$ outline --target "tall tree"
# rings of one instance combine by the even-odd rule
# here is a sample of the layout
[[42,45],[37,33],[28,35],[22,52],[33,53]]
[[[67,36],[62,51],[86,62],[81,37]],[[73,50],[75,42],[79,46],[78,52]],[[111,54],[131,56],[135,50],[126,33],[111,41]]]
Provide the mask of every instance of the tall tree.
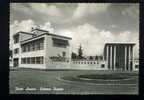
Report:
[[81,60],[83,57],[83,52],[81,44],[80,45],[78,51],[78,56]]

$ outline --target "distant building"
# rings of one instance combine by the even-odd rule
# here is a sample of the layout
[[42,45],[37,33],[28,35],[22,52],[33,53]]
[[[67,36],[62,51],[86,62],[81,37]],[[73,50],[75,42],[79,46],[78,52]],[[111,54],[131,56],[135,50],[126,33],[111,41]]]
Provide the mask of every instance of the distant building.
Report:
[[70,50],[71,40],[73,38],[58,35],[49,33],[49,31],[42,30],[37,28],[36,28],[29,32],[23,32],[21,31],[13,35],[14,42],[13,49],[13,61],[14,67],[31,68],[46,69],[50,66],[49,65],[48,63],[54,58],[69,59],[70,59],[71,55],[71,48]]
[[109,70],[123,70],[127,71],[128,70],[130,71],[135,70],[134,63],[134,55],[133,48],[135,44],[133,43],[107,43],[106,45],[105,43],[104,52],[104,58],[107,62],[107,66]]

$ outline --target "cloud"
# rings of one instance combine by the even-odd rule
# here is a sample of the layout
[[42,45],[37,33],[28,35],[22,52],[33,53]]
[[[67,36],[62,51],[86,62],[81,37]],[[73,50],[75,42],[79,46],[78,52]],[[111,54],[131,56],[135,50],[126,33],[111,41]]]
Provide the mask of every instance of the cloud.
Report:
[[46,14],[52,16],[61,16],[61,12],[60,11],[55,5],[49,5],[48,7],[46,3],[37,4],[35,3],[30,3],[31,8],[34,10],[43,14]]
[[10,25],[10,42],[9,40],[10,44],[10,49],[12,49],[13,41],[12,36],[19,31],[23,31],[28,32],[32,29],[30,28],[36,25],[35,24],[33,20],[29,19],[28,20],[24,20],[20,22],[16,20],[11,24]]
[[72,50],[77,53],[78,47],[81,43],[84,50],[84,54],[87,55],[96,55],[96,54],[98,55],[103,54],[103,50],[105,43],[120,42],[124,42],[128,43],[135,42],[136,44],[135,49],[134,49],[136,57],[138,57],[138,51],[139,47],[138,42],[138,33],[132,33],[129,31],[125,31],[118,34],[115,34],[110,31],[105,30],[101,30],[95,27],[94,26],[87,23],[86,23],[82,25],[80,25],[78,26],[70,29],[66,29],[57,31],[57,35],[58,34],[66,36],[72,37]]
[[50,33],[54,33],[54,29],[51,24],[50,22],[47,22],[41,25],[40,26],[41,29],[49,31]]
[[[137,57],[139,57],[139,41],[138,37],[139,37],[138,33],[133,33],[130,31],[125,31],[118,34],[115,34],[108,30],[101,30],[92,25],[87,23],[77,26],[67,29],[56,30],[56,32],[54,33],[54,29],[49,21],[45,23],[40,25],[41,29],[47,30],[51,32],[51,33],[62,35],[70,37],[72,37],[72,51],[76,52],[77,53],[78,48],[81,43],[84,51],[85,56],[86,55],[98,55],[103,54],[103,48],[105,44],[105,43],[112,42],[127,42],[127,43],[131,42],[135,42],[136,44],[135,48],[134,49],[136,58]],[[10,25],[10,48],[12,47],[13,43],[12,39],[12,35],[19,31],[24,31],[29,32],[31,31],[31,27],[36,27],[36,23],[32,20],[30,19],[28,20],[24,20],[20,22],[16,20],[15,22]]]
[[[37,26],[35,22],[33,20],[29,19],[28,20],[24,20],[19,22],[20,21],[15,20],[11,25],[10,23],[10,49],[12,49],[13,41],[12,36],[16,33],[20,31],[29,32],[30,32],[32,27],[36,27]],[[52,26],[50,22],[46,22],[46,23],[40,25],[40,28],[51,32],[52,34],[54,32],[54,28],[53,30]]]
[[106,11],[108,6],[110,5],[108,4],[106,4],[102,3],[104,4],[100,3],[102,4],[90,3],[86,4],[88,3],[79,3],[78,6],[74,12],[73,15],[74,18],[80,18],[88,14],[88,15],[100,13]]

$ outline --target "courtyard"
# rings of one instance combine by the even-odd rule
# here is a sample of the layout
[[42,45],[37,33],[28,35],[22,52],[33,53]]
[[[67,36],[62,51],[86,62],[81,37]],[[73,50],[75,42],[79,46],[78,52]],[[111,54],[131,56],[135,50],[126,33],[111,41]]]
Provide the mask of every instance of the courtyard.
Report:
[[[13,70],[10,70],[9,77],[9,93],[12,94],[138,94],[138,73],[136,72],[130,72],[114,71],[110,71],[82,70],[43,70],[25,69],[17,69]],[[88,77],[91,77],[89,80]],[[122,78],[125,77],[125,79]],[[117,76],[115,77],[112,76]]]

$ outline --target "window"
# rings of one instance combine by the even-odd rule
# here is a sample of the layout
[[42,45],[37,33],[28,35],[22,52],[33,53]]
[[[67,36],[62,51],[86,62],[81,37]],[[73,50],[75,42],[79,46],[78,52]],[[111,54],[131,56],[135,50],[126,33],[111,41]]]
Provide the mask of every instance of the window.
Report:
[[61,47],[65,48],[69,45],[68,40],[65,40],[56,38],[52,38],[53,42],[53,46],[56,47]]
[[30,64],[30,58],[27,58],[27,64]]
[[27,44],[27,51],[30,51],[30,44]]
[[43,57],[40,57],[40,64],[43,64]]
[[36,64],[40,64],[40,57],[36,57]]
[[14,44],[19,42],[19,35],[15,35],[14,38]]
[[14,54],[18,54],[19,52],[19,48],[15,48],[17,49],[14,49]]
[[21,58],[21,64],[43,64],[44,62],[43,61],[43,57],[41,56],[39,57],[29,57]]
[[31,64],[35,64],[35,57],[31,57]]
[[40,50],[43,50],[44,48],[44,41],[42,40],[40,40]]
[[28,43],[24,44],[20,47],[22,47],[22,52],[27,52],[39,50],[43,50],[44,48],[44,38],[40,38],[42,39],[38,39],[34,41],[32,41]]

